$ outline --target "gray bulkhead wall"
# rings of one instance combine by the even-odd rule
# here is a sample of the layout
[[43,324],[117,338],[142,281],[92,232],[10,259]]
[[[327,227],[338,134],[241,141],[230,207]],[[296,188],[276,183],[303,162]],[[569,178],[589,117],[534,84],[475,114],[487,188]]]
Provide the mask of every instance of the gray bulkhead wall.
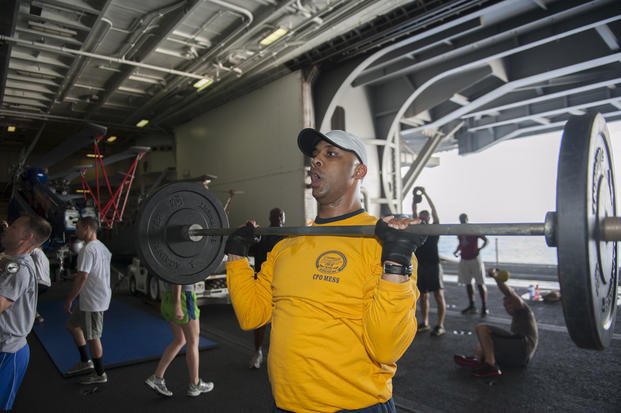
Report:
[[[365,87],[345,87],[332,98],[332,105],[326,105],[328,113],[316,113],[317,118],[320,123],[320,130],[324,132],[332,130],[331,121],[334,111],[334,107],[339,106],[344,109],[345,117],[345,130],[355,135],[365,142],[368,159],[368,172],[362,183],[363,204],[369,213],[376,216],[380,215],[380,207],[377,201],[381,195],[380,167],[371,107]],[[314,88],[322,88],[325,81],[327,85],[334,80],[327,72],[315,83]],[[337,78],[342,79],[342,73],[334,73]]]
[[250,218],[256,219],[258,224],[267,227],[270,208],[281,207],[286,213],[286,225],[305,225],[304,199],[305,179],[304,158],[297,146],[297,136],[303,125],[302,77],[300,72],[294,72],[259,89],[210,111],[175,129],[176,159],[178,179],[188,179],[206,174],[217,175],[216,179],[208,187],[225,204],[228,190],[244,191],[233,196],[229,217],[231,226],[239,226]]

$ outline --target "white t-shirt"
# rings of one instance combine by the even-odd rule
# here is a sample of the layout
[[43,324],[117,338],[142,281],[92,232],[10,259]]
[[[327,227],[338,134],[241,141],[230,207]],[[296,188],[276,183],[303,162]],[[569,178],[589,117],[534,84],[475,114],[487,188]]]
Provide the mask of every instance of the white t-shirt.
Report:
[[49,287],[51,286],[50,269],[49,261],[47,257],[43,251],[39,248],[35,248],[30,254],[35,266],[37,281],[38,283]]
[[98,240],[94,240],[87,243],[79,252],[77,262],[77,271],[87,273],[86,281],[82,289],[79,294],[79,307],[81,311],[106,311],[109,307],[111,298],[110,275],[110,270],[111,254],[104,244]]

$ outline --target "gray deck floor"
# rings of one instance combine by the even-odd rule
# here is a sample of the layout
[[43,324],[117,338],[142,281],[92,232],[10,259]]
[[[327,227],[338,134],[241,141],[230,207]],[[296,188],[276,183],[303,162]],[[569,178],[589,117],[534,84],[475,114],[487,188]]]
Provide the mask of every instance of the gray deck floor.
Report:
[[[476,342],[471,330],[482,319],[477,315],[462,316],[458,311],[466,305],[465,288],[449,281],[445,286],[448,309],[446,325],[448,333],[441,337],[430,337],[428,333],[419,334],[400,362],[394,381],[394,397],[400,412],[486,412],[490,411],[517,412],[621,412],[621,322],[617,324],[611,347],[601,352],[579,349],[569,338],[563,319],[561,304],[533,303],[532,307],[539,321],[540,339],[538,350],[528,369],[509,370],[498,380],[485,380],[472,378],[469,371],[453,364],[453,353],[469,353]],[[202,334],[217,341],[217,349],[201,352],[201,376],[215,382],[215,391],[196,398],[188,398],[183,394],[187,383],[184,359],[176,358],[166,375],[167,383],[175,395],[169,399],[161,399],[143,384],[143,380],[154,371],[156,361],[108,370],[109,383],[94,388],[81,386],[73,380],[61,377],[34,335],[29,340],[32,350],[30,365],[14,407],[14,412],[165,412],[195,410],[209,412],[271,412],[272,402],[266,369],[249,370],[247,364],[252,352],[252,333],[240,331],[230,305],[203,305],[201,322]],[[491,313],[486,320],[508,327],[509,319],[502,308],[500,294],[495,287],[489,286]],[[130,297],[122,286],[114,295],[153,314],[158,312],[157,306],[139,297]],[[41,300],[63,297],[71,283],[60,281]],[[431,325],[436,320],[432,312]],[[520,293],[526,288],[516,287]]]

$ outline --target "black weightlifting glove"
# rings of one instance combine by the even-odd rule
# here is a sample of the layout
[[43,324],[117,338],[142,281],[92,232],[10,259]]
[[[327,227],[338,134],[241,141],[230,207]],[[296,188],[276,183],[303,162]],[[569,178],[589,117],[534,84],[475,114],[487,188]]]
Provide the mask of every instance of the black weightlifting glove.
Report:
[[407,266],[411,264],[412,254],[417,248],[425,242],[427,236],[413,233],[405,230],[400,230],[389,227],[388,224],[381,219],[376,222],[375,230],[375,234],[382,244],[382,262],[388,261],[392,261],[402,265]]
[[249,248],[260,241],[261,237],[253,232],[255,228],[249,221],[245,226],[238,228],[229,235],[225,245],[224,253],[248,257]]

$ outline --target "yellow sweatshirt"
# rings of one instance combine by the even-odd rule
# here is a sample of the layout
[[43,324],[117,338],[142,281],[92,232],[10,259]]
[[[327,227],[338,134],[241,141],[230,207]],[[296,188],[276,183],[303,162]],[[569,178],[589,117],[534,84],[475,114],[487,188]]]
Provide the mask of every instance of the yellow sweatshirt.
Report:
[[[343,409],[357,409],[387,401],[392,397],[392,379],[396,370],[396,362],[410,346],[416,332],[415,305],[419,294],[416,285],[416,260],[413,256],[413,275],[408,283],[394,283],[382,280],[381,245],[375,237],[345,236],[293,236],[280,241],[269,254],[256,281],[247,260],[227,262],[227,279],[230,296],[241,328],[249,331],[272,321],[268,367],[273,395],[278,408],[294,412],[333,412]],[[378,219],[362,211],[316,226],[341,225],[374,225]]]

